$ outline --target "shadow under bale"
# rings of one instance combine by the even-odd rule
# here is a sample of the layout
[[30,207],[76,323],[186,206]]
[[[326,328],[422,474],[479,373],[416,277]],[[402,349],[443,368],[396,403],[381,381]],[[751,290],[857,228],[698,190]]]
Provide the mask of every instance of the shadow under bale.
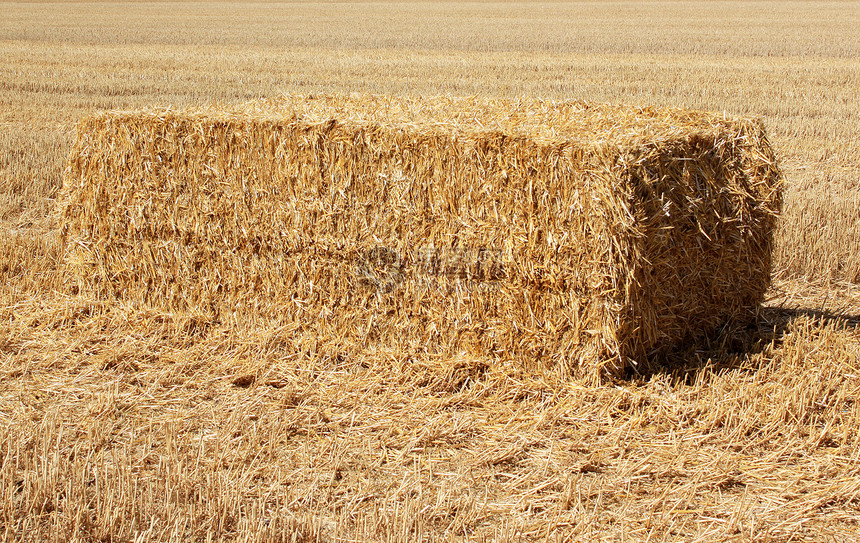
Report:
[[729,324],[719,329],[678,344],[672,348],[650,356],[643,368],[631,367],[624,378],[630,380],[647,380],[657,375],[671,374],[676,383],[692,384],[700,373],[736,369],[758,370],[756,358],[766,350],[775,351],[781,347],[785,336],[799,325],[857,333],[860,329],[860,312],[849,312],[792,307],[763,307],[756,320],[743,324]]

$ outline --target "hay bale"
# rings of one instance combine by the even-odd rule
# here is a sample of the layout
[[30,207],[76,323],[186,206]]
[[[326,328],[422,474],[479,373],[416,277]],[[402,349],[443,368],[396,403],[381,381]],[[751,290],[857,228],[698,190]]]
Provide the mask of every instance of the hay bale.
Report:
[[371,96],[287,96],[224,110],[113,112],[82,120],[65,178],[63,208],[67,268],[81,289],[105,297],[180,310],[203,311],[221,320],[274,319],[339,348],[360,350],[381,344],[406,354],[473,355],[512,360],[530,369],[555,368],[564,374],[617,375],[629,365],[678,342],[756,312],[770,279],[773,231],[780,202],[780,173],[760,122],[678,109],[640,108],[582,103],[443,97],[430,99]]

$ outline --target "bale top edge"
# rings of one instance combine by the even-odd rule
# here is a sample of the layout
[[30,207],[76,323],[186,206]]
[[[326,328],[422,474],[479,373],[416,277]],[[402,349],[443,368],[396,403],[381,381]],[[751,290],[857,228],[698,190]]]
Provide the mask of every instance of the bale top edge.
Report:
[[229,106],[207,105],[183,109],[156,107],[134,110],[115,110],[102,112],[89,117],[81,122],[165,122],[185,119],[194,122],[298,122],[309,125],[336,123],[366,128],[382,126],[417,133],[425,132],[479,138],[494,134],[525,138],[546,144],[573,142],[583,144],[621,146],[649,141],[684,139],[693,133],[721,134],[745,132],[745,127],[762,125],[758,119],[673,107],[648,107],[603,103],[592,103],[580,100],[552,101],[526,97],[511,99],[506,98],[435,96],[387,96],[368,94],[336,95],[311,95],[285,94],[275,98],[256,100]]

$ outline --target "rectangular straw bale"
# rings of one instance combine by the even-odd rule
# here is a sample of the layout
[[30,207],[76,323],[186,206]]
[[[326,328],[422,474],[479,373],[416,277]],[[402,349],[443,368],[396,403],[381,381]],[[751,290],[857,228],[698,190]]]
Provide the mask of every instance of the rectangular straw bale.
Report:
[[132,303],[204,312],[219,320],[275,319],[320,340],[358,351],[382,344],[404,354],[473,355],[513,361],[537,372],[550,367],[565,374],[615,375],[678,342],[755,313],[769,282],[774,225],[780,202],[780,174],[762,125],[756,121],[684,110],[483,98],[402,98],[363,96],[289,96],[228,109],[166,110],[104,113],[82,121],[65,178],[63,208],[67,268],[80,290]]

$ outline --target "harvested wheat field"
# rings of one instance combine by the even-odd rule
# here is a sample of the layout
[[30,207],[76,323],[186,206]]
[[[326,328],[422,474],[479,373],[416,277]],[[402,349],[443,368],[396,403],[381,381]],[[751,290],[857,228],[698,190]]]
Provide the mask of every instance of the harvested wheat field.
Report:
[[0,50],[0,535],[11,541],[860,541],[860,179],[859,16],[852,2],[739,3],[344,3],[1,4]]

